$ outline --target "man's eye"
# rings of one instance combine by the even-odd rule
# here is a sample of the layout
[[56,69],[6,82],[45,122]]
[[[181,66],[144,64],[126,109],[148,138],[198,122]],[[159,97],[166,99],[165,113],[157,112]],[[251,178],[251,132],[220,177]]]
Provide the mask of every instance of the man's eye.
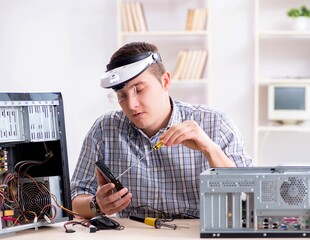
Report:
[[120,98],[126,98],[126,94],[123,92],[117,92],[117,96]]
[[145,87],[136,87],[136,92],[141,92],[144,88]]

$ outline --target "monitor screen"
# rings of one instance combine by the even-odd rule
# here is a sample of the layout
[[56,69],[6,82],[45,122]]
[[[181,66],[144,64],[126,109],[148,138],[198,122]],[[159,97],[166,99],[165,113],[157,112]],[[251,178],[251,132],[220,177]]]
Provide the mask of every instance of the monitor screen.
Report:
[[291,110],[305,110],[305,99],[306,89],[303,87],[275,87],[275,91],[274,95],[275,107],[273,107],[277,110]]
[[294,83],[280,82],[278,83],[270,83],[268,87],[268,120],[278,121],[282,123],[286,123],[293,124],[302,122],[310,119],[310,83]]

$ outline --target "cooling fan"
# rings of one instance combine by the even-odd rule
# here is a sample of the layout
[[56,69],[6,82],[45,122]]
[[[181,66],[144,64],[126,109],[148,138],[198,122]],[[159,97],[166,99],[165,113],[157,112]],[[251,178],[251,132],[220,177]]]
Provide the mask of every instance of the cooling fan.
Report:
[[307,194],[307,186],[305,182],[300,178],[296,177],[289,177],[287,180],[283,181],[283,182],[280,187],[280,194],[284,202],[290,205],[298,205],[304,202],[306,198]]
[[25,213],[25,216],[29,219],[34,219],[34,215],[33,213],[34,211],[38,217],[43,218],[44,215],[50,217],[51,213],[52,210],[50,206],[51,202],[51,199],[49,191],[49,182],[47,181],[43,181],[38,180],[34,181],[26,181],[22,184],[21,199],[23,209]]

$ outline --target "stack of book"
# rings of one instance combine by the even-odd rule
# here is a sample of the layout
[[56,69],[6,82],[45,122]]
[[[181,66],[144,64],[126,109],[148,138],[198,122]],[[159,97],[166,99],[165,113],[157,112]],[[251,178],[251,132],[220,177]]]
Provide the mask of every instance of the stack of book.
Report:
[[134,32],[140,32],[147,31],[147,26],[145,17],[142,3],[138,2],[123,2],[121,6],[121,12],[122,16],[121,17],[122,21],[122,25],[123,31]]
[[172,79],[175,80],[191,80],[202,79],[204,74],[204,70],[207,62],[207,57],[208,53],[207,50],[183,50],[179,52],[176,65],[172,75]]
[[204,30],[206,29],[207,19],[208,11],[207,13],[207,8],[192,8],[188,10],[188,11],[186,23],[186,29],[184,30],[191,31],[199,31]]

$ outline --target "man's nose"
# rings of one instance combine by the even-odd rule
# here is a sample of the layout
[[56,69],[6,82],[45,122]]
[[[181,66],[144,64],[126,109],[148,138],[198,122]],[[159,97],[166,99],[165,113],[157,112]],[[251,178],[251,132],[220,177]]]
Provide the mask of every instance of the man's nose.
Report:
[[139,104],[139,102],[136,94],[129,94],[127,98],[127,102],[128,108],[133,109],[135,109]]

